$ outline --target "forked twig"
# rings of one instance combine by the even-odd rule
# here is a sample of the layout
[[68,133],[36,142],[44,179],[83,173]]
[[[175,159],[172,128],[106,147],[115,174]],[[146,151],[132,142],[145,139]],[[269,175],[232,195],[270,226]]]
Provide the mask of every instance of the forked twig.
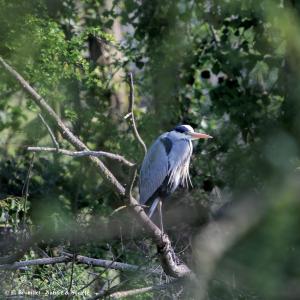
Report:
[[87,150],[77,151],[73,151],[64,149],[60,149],[48,147],[28,147],[27,150],[31,152],[52,152],[66,155],[74,157],[92,156],[97,157],[105,157],[116,160],[130,167],[134,166],[135,164],[127,160],[122,156],[117,154],[109,153],[111,152],[99,151],[93,151]]

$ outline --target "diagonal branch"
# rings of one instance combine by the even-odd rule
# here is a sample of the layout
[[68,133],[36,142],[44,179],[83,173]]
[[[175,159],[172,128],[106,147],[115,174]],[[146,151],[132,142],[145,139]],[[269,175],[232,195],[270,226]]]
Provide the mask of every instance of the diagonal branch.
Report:
[[[119,195],[128,199],[130,206],[135,213],[135,216],[148,232],[158,247],[161,264],[165,272],[172,277],[185,277],[190,275],[193,277],[191,270],[183,263],[178,263],[178,259],[174,254],[169,237],[165,233],[163,236],[160,229],[153,223],[135,198],[131,196],[126,196],[126,190],[101,160],[93,156],[88,156],[88,159],[91,160],[99,172]],[[89,151],[88,147],[78,138],[77,138],[48,104],[43,97],[40,96],[22,76],[9,65],[0,56],[0,63],[7,72],[20,83],[22,87],[31,97],[40,109],[48,114],[55,122],[63,137],[68,141],[79,151]],[[133,87],[133,83],[131,80],[131,87]],[[131,90],[133,96],[133,88]]]
[[[76,149],[80,151],[85,150],[89,150],[87,146],[78,138],[74,135],[71,131],[63,122],[53,109],[49,105],[42,96],[38,94],[36,90],[17,72],[0,57],[0,62],[7,72],[9,72],[21,85],[24,90],[30,95],[33,100],[41,110],[47,113],[55,122],[59,130],[63,137],[73,145]],[[89,155],[89,158],[96,166],[101,175],[105,178],[108,183],[110,183],[119,194],[124,195],[125,193],[125,189],[119,182],[111,172],[111,171],[106,168],[102,161],[95,157]]]
[[[80,255],[76,255],[76,259],[75,257],[76,262],[89,265],[96,266],[123,271],[127,271],[136,272],[138,271],[143,272],[157,274],[157,275],[162,273],[158,270],[150,269],[138,266],[125,263],[116,262],[116,261],[107,260],[92,258]],[[64,253],[66,254],[71,258],[72,258],[72,254]]]

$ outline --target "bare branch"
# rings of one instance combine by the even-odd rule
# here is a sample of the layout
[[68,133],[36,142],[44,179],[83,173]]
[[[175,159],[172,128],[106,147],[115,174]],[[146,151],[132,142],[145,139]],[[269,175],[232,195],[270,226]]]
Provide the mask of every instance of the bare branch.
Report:
[[123,205],[119,207],[112,212],[112,213],[108,216],[111,217],[118,212],[128,207],[125,205]]
[[144,142],[140,136],[137,129],[135,121],[134,112],[133,114],[134,102],[134,88],[133,77],[132,73],[130,73],[128,74],[129,80],[130,90],[129,103],[129,107],[127,117],[130,116],[131,121],[133,129],[134,134],[136,138],[141,145],[144,151],[145,156],[147,152],[147,148]]
[[106,268],[99,274],[96,274],[98,275],[94,277],[91,281],[86,284],[81,288],[80,288],[78,292],[80,292],[87,288],[88,287],[92,284],[98,279],[101,278],[102,275],[108,270],[112,263],[116,261],[116,260],[120,258],[120,256],[124,253],[121,253],[121,254],[113,259],[110,265]]
[[129,200],[132,196],[132,190],[134,186],[135,181],[137,174],[137,169],[135,168],[133,169],[131,169],[131,176],[129,177],[129,181],[126,189],[125,194],[128,198]]
[[[166,234],[162,235],[161,230],[152,222],[136,199],[131,196],[129,199],[130,204],[137,218],[151,236],[158,248],[162,266],[165,272],[169,275],[175,277],[183,277],[192,275],[191,270],[184,264],[178,261],[171,246],[171,242]],[[30,85],[23,77],[4,61],[2,57],[0,57],[0,63],[8,73],[10,73],[21,85],[24,90],[31,95],[33,101],[55,121],[58,128],[64,138],[68,141],[79,151],[89,151],[88,147],[70,131],[55,112],[48,104]],[[126,197],[126,193],[125,189],[101,160],[96,157],[89,155],[88,157],[94,164],[99,172],[111,185],[118,194]],[[133,86],[132,75],[131,78],[131,95],[132,103],[131,107],[133,107]],[[143,150],[147,150],[145,146]],[[12,258],[10,257],[10,263]]]
[[50,127],[47,123],[43,117],[41,113],[38,114],[38,115],[42,122],[45,126],[48,131],[53,143],[55,146],[56,150],[60,149],[59,148],[59,145],[55,137],[55,136]]
[[[135,265],[107,260],[92,258],[80,255],[75,255],[74,261],[75,263],[84,264],[92,266],[102,267],[108,269],[113,269],[122,271],[135,272],[148,273],[156,275],[160,275],[162,270],[153,269],[142,267]],[[57,257],[42,258],[24,261],[16,262],[12,264],[4,264],[0,265],[0,270],[15,270],[26,267],[30,266],[41,265],[57,264],[62,263],[72,262],[73,258],[73,254],[65,253],[61,256]]]
[[66,256],[58,256],[60,257],[56,257],[42,258],[24,261],[16,262],[12,264],[6,264],[0,265],[0,270],[15,270],[26,267],[30,266],[41,265],[49,265],[61,263],[65,263],[71,261],[71,258]]
[[33,152],[52,152],[66,155],[74,157],[93,156],[97,157],[101,156],[116,160],[130,167],[134,166],[135,164],[125,159],[123,156],[103,151],[91,151],[91,150],[73,151],[64,149],[60,149],[49,147],[28,147],[27,150]]
[[[38,106],[42,110],[46,112],[56,123],[60,132],[64,138],[72,144],[76,149],[80,151],[85,150],[89,150],[87,146],[78,138],[73,134],[70,130],[62,121],[56,113],[48,104],[43,97],[39,95],[27,81],[17,72],[0,57],[0,62],[4,69],[10,73],[20,84],[25,91],[30,94],[33,100]],[[119,194],[124,195],[125,193],[125,189],[119,182],[111,172],[111,171],[107,169],[103,162],[96,157],[88,156],[91,161],[96,165],[100,173],[115,189]]]

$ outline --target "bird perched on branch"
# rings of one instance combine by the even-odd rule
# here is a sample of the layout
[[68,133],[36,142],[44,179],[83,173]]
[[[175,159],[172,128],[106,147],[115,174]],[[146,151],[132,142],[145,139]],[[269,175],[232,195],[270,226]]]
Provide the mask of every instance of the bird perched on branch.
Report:
[[164,133],[157,138],[152,145],[144,158],[140,172],[139,184],[140,200],[140,204],[151,206],[149,210],[149,217],[151,218],[157,206],[159,209],[161,228],[163,232],[161,208],[162,200],[174,192],[179,185],[186,187],[188,187],[190,180],[189,171],[190,159],[193,151],[192,140],[213,138],[205,133],[198,133],[189,125],[179,125],[169,132]]

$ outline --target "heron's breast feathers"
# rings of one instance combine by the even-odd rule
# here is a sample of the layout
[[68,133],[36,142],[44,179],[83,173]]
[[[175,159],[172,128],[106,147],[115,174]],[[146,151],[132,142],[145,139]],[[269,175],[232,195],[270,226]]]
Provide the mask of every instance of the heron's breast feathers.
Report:
[[178,186],[178,185],[182,185],[182,186],[187,188],[189,185],[189,183],[192,187],[191,179],[190,178],[189,171],[190,157],[188,157],[186,161],[182,164],[176,164],[173,168],[169,169],[168,176],[169,177],[168,184],[171,188],[171,190],[175,190]]

